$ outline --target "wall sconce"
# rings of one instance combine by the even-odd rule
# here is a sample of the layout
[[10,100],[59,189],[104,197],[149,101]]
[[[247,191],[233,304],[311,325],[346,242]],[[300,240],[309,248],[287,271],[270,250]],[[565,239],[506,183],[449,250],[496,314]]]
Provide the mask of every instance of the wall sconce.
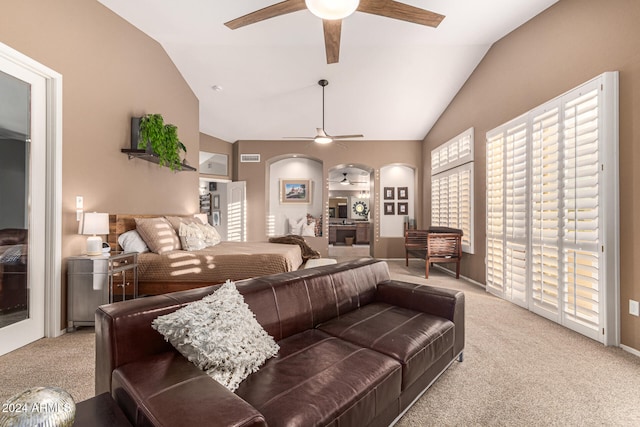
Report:
[[92,256],[102,255],[102,239],[101,235],[107,235],[109,232],[109,217],[108,213],[85,212],[80,222],[78,234],[89,235],[87,239],[87,249],[86,251],[87,255]]

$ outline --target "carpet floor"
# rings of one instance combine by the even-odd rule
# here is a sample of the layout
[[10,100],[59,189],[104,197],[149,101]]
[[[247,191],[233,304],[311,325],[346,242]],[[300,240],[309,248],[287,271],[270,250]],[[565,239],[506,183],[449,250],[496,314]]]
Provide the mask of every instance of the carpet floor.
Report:
[[[388,261],[393,279],[464,290],[466,302],[466,343],[463,362],[455,362],[415,404],[398,423],[400,427],[421,426],[640,426],[640,359],[618,348],[607,347],[512,304],[486,293],[483,288],[433,269],[428,280],[424,278],[424,263],[413,259],[407,268],[402,261]],[[94,333],[92,328],[83,328],[55,339],[43,339],[0,357],[0,402],[29,387],[47,385],[62,387],[71,393],[77,402],[94,396]]]

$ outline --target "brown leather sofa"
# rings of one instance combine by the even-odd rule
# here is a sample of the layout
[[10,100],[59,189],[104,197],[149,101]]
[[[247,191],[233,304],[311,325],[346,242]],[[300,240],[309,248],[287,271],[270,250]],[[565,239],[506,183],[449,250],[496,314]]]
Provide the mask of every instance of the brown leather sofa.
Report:
[[437,378],[457,357],[461,362],[464,345],[464,293],[457,291],[390,280],[387,263],[365,258],[357,261],[319,267],[240,281],[235,284],[259,322],[281,347],[279,353],[241,383],[234,394],[185,359],[151,327],[152,320],[213,292],[217,286],[178,292],[101,306],[96,313],[96,394],[109,392],[133,424],[139,426],[310,426],[314,425],[347,426],[384,426],[392,424]]

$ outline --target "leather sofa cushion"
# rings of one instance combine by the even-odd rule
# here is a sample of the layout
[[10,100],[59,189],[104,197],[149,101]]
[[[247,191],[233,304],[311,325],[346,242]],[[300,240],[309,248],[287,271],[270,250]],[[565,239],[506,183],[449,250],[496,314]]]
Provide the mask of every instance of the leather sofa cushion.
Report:
[[263,414],[269,426],[300,426],[323,425],[367,425],[382,411],[398,400],[401,384],[401,365],[393,359],[369,349],[363,348],[316,330],[308,330],[278,342],[280,350],[277,356],[268,360],[264,366],[241,383],[236,393]]
[[403,368],[402,390],[406,389],[418,378],[438,359],[449,350],[453,359],[454,329],[454,323],[443,318],[404,308],[383,303],[373,303],[322,324],[319,329],[332,335],[361,346],[372,349],[389,356],[400,362]]

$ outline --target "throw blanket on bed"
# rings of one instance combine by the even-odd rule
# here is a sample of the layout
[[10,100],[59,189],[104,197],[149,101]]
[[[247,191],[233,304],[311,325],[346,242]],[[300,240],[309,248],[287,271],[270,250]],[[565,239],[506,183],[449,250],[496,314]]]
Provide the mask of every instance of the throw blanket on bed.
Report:
[[295,244],[299,245],[302,253],[302,257],[305,262],[309,259],[319,258],[321,257],[319,252],[311,248],[306,242],[303,237],[296,235],[288,235],[280,237],[273,237],[269,238],[269,243],[291,244]]

